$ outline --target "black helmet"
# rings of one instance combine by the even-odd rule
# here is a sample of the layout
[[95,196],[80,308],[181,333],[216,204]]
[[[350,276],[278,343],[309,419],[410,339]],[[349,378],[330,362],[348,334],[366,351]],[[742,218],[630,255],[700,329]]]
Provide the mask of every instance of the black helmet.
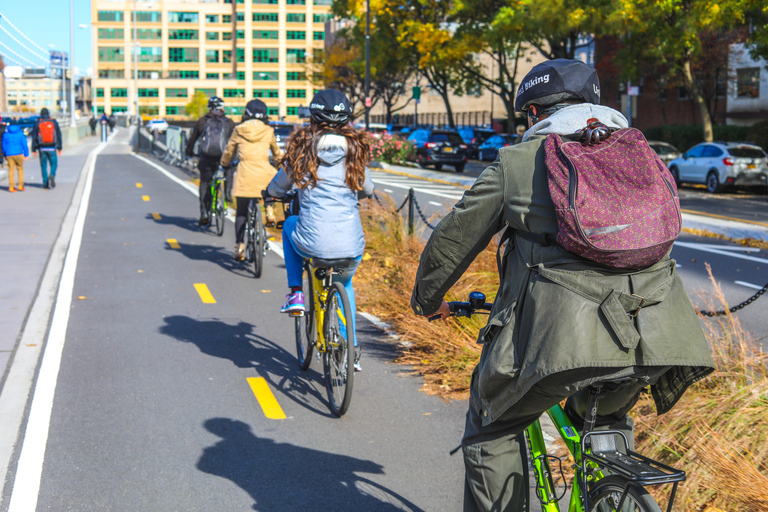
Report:
[[351,104],[345,95],[339,91],[332,89],[327,89],[319,92],[314,96],[310,105],[310,118],[317,122],[324,122],[334,124],[345,124],[349,122],[352,116],[352,108]]
[[555,59],[538,64],[532,68],[522,81],[518,90],[515,102],[515,110],[526,112],[530,105],[549,106],[568,100],[580,100],[584,102],[596,104],[600,104],[600,87],[599,80],[596,70],[579,60],[567,59]]
[[258,99],[253,99],[247,103],[243,116],[243,120],[256,119],[262,120],[266,120],[268,111],[267,107],[265,103]]
[[208,101],[207,108],[212,111],[213,110],[222,110],[224,106],[224,102],[220,97],[216,96],[211,96]]

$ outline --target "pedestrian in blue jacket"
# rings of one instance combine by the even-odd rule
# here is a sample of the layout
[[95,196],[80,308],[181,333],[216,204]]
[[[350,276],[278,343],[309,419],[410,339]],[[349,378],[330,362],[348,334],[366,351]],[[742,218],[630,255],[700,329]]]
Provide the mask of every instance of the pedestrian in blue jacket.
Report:
[[24,186],[23,171],[24,161],[29,157],[29,150],[26,137],[21,129],[19,125],[9,125],[2,138],[2,149],[9,166],[9,192],[15,192],[17,183],[16,178],[16,171],[18,168],[18,191],[24,191]]

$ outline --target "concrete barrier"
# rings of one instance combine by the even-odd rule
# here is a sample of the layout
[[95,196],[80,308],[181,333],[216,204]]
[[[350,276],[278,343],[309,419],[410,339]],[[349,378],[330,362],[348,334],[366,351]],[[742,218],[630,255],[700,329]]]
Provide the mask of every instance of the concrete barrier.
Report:
[[85,124],[81,124],[74,127],[68,127],[60,126],[62,135],[62,146],[67,147],[75,144],[85,137],[90,136],[91,128],[86,122]]

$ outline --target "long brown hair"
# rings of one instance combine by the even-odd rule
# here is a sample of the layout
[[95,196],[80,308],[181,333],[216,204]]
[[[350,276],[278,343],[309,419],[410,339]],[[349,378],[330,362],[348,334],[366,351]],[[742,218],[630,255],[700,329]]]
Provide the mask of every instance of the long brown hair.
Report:
[[370,140],[367,133],[357,130],[348,124],[343,126],[311,122],[309,126],[304,127],[294,132],[287,142],[285,153],[278,165],[283,167],[293,182],[300,188],[315,187],[318,181],[317,170],[319,163],[316,146],[321,136],[328,134],[335,134],[343,136],[347,139],[346,172],[345,183],[351,190],[356,191],[362,190],[365,178],[365,169],[371,158],[370,153]]

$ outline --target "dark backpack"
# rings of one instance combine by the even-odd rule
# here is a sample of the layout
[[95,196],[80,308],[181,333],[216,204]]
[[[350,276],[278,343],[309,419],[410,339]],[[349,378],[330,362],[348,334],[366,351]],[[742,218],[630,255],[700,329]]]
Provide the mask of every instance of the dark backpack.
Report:
[[[546,160],[550,194],[554,204],[559,227],[556,242],[569,251],[606,266],[623,269],[638,269],[647,267],[660,261],[671,247],[680,231],[682,223],[678,193],[671,173],[649,145],[641,132],[632,128],[622,129],[612,133],[603,124],[591,123],[584,131],[585,141],[565,141],[557,134],[548,134],[545,144]],[[596,130],[602,130],[602,136],[592,137]]]
[[228,126],[227,119],[223,116],[213,116],[207,119],[200,138],[200,151],[201,155],[212,157],[220,157],[223,153],[228,140]]
[[38,128],[38,132],[37,139],[38,145],[43,146],[52,146],[56,144],[56,139],[55,128],[54,123],[50,120],[45,120],[39,121]]

